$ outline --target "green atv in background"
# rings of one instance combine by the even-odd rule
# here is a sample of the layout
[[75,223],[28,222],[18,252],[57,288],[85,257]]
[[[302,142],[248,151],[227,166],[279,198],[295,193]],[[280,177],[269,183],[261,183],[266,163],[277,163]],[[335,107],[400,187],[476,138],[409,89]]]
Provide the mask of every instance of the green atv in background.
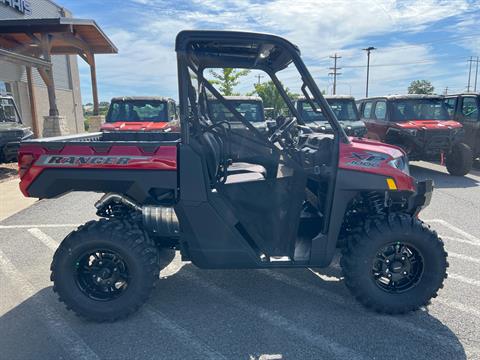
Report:
[[17,107],[13,98],[11,95],[4,94],[0,94],[0,163],[7,162],[12,162],[17,160],[17,153],[22,140],[33,138],[33,133],[30,128],[22,124],[21,117]]

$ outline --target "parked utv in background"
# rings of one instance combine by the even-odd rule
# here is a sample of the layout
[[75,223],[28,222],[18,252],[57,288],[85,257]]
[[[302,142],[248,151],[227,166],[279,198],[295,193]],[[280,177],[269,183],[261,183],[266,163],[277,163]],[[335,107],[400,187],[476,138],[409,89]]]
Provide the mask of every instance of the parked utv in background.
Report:
[[360,115],[368,130],[367,137],[401,147],[407,153],[409,160],[417,160],[436,161],[445,158],[445,164],[449,173],[458,176],[466,175],[472,167],[472,153],[470,149],[464,142],[464,129],[459,122],[451,120],[442,96],[432,95],[394,95],[363,99],[357,102]]
[[[234,167],[236,171],[242,172],[248,165],[244,163],[257,163],[264,167],[266,171],[271,165],[271,161],[264,161],[269,158],[264,155],[270,154],[270,149],[266,148],[260,149],[256,146],[250,146],[255,137],[250,130],[218,99],[212,98],[207,101],[208,113],[211,120],[215,123],[227,122],[230,132],[230,154],[235,164]],[[225,96],[224,99],[240,113],[254,127],[263,135],[267,135],[276,125],[275,121],[271,120],[267,122],[265,118],[263,102],[262,98],[254,96]],[[232,167],[230,171],[234,171]]]
[[[336,95],[331,96],[324,96],[337,118],[340,124],[348,136],[358,137],[362,137],[366,134],[367,130],[363,121],[361,121],[356,105],[354,97],[350,96]],[[301,115],[306,125],[316,132],[331,134],[333,132],[331,127],[324,114],[314,111],[305,97],[299,97],[296,102],[296,109]]]
[[[266,134],[268,129],[265,116],[262,98],[254,96],[225,96],[224,98],[240,113],[257,129],[262,133]],[[227,121],[231,126],[233,130],[236,127],[244,128],[244,126],[218,99],[208,99],[208,107],[209,113],[213,121],[217,123],[224,121]]]
[[[70,310],[93,321],[111,321],[125,317],[134,312],[146,301],[159,277],[161,260],[171,248],[179,251],[184,259],[201,268],[216,269],[255,269],[328,267],[339,247],[343,250],[341,263],[346,285],[361,303],[378,312],[395,314],[409,312],[427,304],[442,286],[448,264],[442,241],[418,217],[421,210],[429,204],[432,192],[432,180],[417,182],[410,176],[404,152],[396,147],[346,135],[302,60],[298,47],[283,38],[272,35],[241,32],[195,30],[180,32],[176,40],[179,87],[181,134],[159,132],[138,141],[117,141],[112,134],[109,141],[98,135],[80,135],[22,143],[19,162],[21,178],[20,188],[26,196],[52,198],[70,191],[91,191],[106,193],[95,205],[101,219],[88,222],[67,236],[56,251],[51,268],[53,289]],[[210,69],[221,67],[261,70],[271,78],[293,116],[267,138],[236,109],[205,76]],[[245,139],[269,162],[276,166],[258,172],[259,161],[240,174],[229,170],[235,165],[230,152],[233,131],[228,121],[213,122],[207,109],[207,99],[214,98],[223,104],[252,134]],[[332,128],[332,134],[302,133],[303,120],[278,78],[282,71],[296,74],[303,91],[314,111],[323,113]]]
[[170,126],[174,122],[178,120],[177,110],[175,101],[171,98],[159,97],[152,97],[137,96],[133,97],[118,97],[111,100],[110,106],[106,116],[106,122],[101,128],[102,131],[159,131],[164,130]]
[[461,93],[463,94],[451,95],[445,96],[445,104],[451,119],[456,121],[462,124],[465,132],[463,143],[470,147],[474,159],[480,158],[480,93]]
[[0,163],[5,162],[13,162],[17,160],[17,153],[20,146],[20,141],[33,138],[34,135],[30,128],[22,124],[21,117],[13,97],[10,95],[4,94],[0,94]]

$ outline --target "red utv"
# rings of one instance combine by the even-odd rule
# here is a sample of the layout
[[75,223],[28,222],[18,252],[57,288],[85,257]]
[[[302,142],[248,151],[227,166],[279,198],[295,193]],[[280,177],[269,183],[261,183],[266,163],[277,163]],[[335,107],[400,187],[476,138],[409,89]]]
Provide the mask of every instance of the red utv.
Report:
[[[222,31],[183,31],[177,36],[176,45],[178,67],[181,132],[136,133],[136,138],[114,138],[120,133],[79,135],[22,142],[20,153],[21,189],[26,196],[52,198],[70,191],[92,191],[106,194],[95,205],[101,219],[88,222],[67,236],[55,253],[51,267],[54,290],[69,309],[93,321],[111,321],[125,317],[137,310],[148,298],[159,275],[163,257],[172,249],[180,252],[183,259],[201,268],[214,269],[238,268],[242,269],[305,268],[328,266],[339,248],[343,250],[341,263],[346,285],[357,299],[368,307],[383,313],[406,313],[428,303],[442,285],[448,264],[442,241],[418,217],[420,211],[429,204],[432,192],[432,181],[417,182],[410,176],[404,152],[397,147],[347,136],[302,60],[299,49],[287,40],[273,35]],[[262,133],[205,78],[210,69],[221,67],[262,70],[270,77],[293,116],[288,119],[269,136]],[[229,121],[214,122],[210,117],[207,102],[215,97],[250,132],[246,139],[264,158],[240,173],[230,171],[235,164],[231,155],[232,127]],[[313,110],[324,114],[332,129],[332,134],[302,132],[305,124],[278,78],[282,71],[297,75],[303,93]],[[258,169],[264,161],[273,164],[267,169]]]
[[472,154],[470,149],[462,142],[464,138],[464,129],[459,122],[451,120],[442,96],[433,95],[395,95],[363,99],[357,102],[360,114],[365,123],[368,130],[367,137],[401,147],[407,154],[410,160],[437,160],[445,158],[446,167],[450,174],[458,176],[466,175],[472,167]]
[[157,97],[118,97],[112,99],[106,118],[106,122],[101,128],[102,131],[159,131],[166,130],[174,122],[178,119],[176,105],[175,101],[171,98]]

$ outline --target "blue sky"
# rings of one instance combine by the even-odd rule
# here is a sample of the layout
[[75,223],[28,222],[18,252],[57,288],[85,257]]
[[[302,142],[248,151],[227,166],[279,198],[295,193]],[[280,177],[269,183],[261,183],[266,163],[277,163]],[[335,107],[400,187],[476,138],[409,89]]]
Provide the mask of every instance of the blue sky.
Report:
[[[465,91],[468,78],[468,57],[480,55],[480,0],[296,0],[107,0],[57,0],[59,4],[71,10],[76,18],[94,18],[119,49],[119,55],[102,55],[97,57],[99,91],[102,101],[120,95],[159,95],[177,98],[176,66],[174,48],[175,35],[182,29],[232,29],[274,33],[286,37],[300,47],[304,59],[321,89],[332,90],[332,79],[328,74],[332,61],[329,57],[335,53],[343,57],[339,60],[342,75],[338,78],[338,93],[351,94],[357,97],[363,96],[365,91],[366,55],[361,49],[371,45],[379,48],[372,53],[370,76],[370,95],[404,93],[412,79],[429,79],[439,94],[448,86],[449,92]],[[89,68],[79,58],[83,103],[91,101]],[[255,79],[253,73],[242,81],[237,90],[242,93],[250,92]]]

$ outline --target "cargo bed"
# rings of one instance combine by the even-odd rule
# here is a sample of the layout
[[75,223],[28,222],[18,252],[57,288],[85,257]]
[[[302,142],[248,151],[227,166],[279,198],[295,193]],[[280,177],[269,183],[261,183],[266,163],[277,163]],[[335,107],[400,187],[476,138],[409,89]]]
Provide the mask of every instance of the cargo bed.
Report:
[[150,132],[103,132],[29,140],[21,143],[19,153],[20,189],[27,196],[42,198],[51,198],[72,191],[116,192],[125,194],[141,202],[156,202],[166,197],[174,196],[177,186],[177,146],[180,141],[180,133]]

